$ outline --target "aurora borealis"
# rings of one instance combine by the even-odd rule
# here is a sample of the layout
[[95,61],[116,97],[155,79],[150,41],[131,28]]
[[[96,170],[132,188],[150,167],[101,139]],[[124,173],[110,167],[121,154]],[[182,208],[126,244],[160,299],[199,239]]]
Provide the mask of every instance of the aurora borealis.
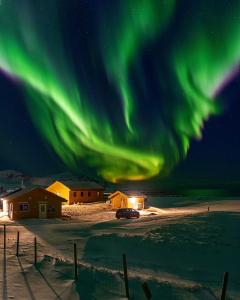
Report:
[[224,87],[237,73],[236,69],[240,61],[240,1],[201,1],[145,0],[101,1],[83,1],[81,5],[77,5],[77,1],[50,1],[12,0],[3,0],[0,9],[0,70],[24,89],[25,101],[33,122],[43,137],[67,165],[77,173],[83,161],[96,170],[98,174],[108,181],[147,179],[162,174],[168,174],[177,163],[186,157],[192,139],[201,138],[203,125],[211,116],[222,111],[218,97]]

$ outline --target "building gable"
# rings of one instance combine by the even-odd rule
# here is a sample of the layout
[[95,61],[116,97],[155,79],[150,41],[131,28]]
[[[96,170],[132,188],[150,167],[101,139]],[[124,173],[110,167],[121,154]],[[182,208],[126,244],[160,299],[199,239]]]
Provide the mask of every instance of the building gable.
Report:
[[59,181],[56,181],[48,187],[46,189],[47,191],[57,195],[67,200],[68,202],[69,198],[69,195],[70,191],[69,187],[66,186],[66,185]]
[[113,193],[109,196],[109,199],[112,199],[118,196],[120,196],[125,198],[129,197],[127,195],[120,191],[117,191]]

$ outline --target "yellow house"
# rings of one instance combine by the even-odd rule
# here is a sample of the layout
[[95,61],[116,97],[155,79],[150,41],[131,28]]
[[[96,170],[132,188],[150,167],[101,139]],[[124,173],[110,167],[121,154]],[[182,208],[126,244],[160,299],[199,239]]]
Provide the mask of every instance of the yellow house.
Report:
[[116,191],[109,196],[109,200],[111,201],[112,209],[125,208],[144,209],[144,202],[145,198],[143,195],[139,195],[139,193],[129,192],[125,192],[125,193],[118,191]]
[[104,197],[103,196],[103,187],[98,184],[94,182],[86,181],[56,181],[50,185],[47,189],[48,191],[53,193],[67,200],[67,204],[72,205],[70,204],[85,203],[103,201]]

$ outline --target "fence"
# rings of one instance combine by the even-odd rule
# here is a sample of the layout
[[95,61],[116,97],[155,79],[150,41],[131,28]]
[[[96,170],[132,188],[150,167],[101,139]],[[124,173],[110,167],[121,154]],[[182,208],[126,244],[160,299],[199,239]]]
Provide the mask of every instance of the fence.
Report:
[[[131,299],[131,293],[129,285],[127,256],[124,253],[122,256],[122,270],[124,286],[124,291],[126,299]],[[74,280],[76,283],[81,275],[79,273],[78,257],[77,250],[77,245],[75,242],[73,245],[73,268]],[[38,269],[38,241],[36,235],[32,240],[33,253],[32,258],[32,264]],[[225,300],[227,296],[227,290],[229,279],[229,273],[225,272],[223,276],[223,280],[221,292],[221,296],[220,300]],[[142,282],[142,292],[147,300],[152,299],[152,294],[151,289],[147,282]],[[16,256],[18,260],[21,253],[21,235],[19,231],[17,231],[15,240],[16,252]],[[7,239],[7,227],[4,223],[3,228],[3,244],[4,256],[8,248]],[[5,264],[5,270],[7,267],[5,262]]]

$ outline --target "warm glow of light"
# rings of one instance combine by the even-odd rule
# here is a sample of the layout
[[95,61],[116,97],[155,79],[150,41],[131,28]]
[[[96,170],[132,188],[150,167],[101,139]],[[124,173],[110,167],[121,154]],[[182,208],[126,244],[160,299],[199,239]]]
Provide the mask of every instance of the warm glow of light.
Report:
[[135,197],[130,197],[129,200],[132,205],[132,208],[137,209],[138,209],[138,199]]
[[130,197],[129,199],[132,204],[136,204],[137,200],[135,197]]

